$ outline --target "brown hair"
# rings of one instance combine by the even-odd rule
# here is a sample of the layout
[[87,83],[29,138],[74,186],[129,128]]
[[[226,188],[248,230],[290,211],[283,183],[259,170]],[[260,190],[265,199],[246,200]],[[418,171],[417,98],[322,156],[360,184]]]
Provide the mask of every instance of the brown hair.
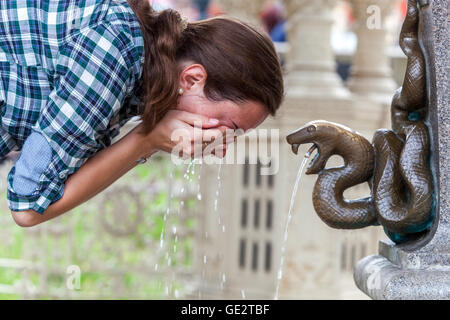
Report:
[[166,114],[170,110],[176,107],[178,98],[179,80],[180,71],[178,65],[179,60],[191,60],[203,66],[208,74],[205,85],[205,94],[207,98],[213,101],[229,100],[235,102],[256,101],[262,103],[273,116],[281,105],[284,95],[284,87],[281,66],[274,46],[267,34],[245,23],[235,19],[222,16],[187,24],[185,26],[179,13],[170,9],[158,12],[151,7],[148,0],[128,0],[139,21],[144,39],[145,59],[140,91],[140,95],[145,103],[145,110],[142,116],[145,132],[150,132],[154,127]]

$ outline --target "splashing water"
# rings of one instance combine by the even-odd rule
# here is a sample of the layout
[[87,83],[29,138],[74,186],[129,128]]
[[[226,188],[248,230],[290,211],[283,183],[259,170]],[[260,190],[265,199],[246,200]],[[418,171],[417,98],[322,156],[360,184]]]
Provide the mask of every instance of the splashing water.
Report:
[[195,160],[192,160],[188,166],[186,171],[184,175],[184,179],[188,181],[191,181],[191,173],[192,175],[195,171]]
[[201,159],[199,162],[200,167],[198,171],[197,182],[198,186],[197,193],[197,200],[200,201],[202,200],[201,185],[201,177],[202,165],[203,163]]
[[220,286],[221,290],[223,290],[226,282],[226,276],[225,272],[222,272],[222,274]]
[[290,206],[286,223],[283,242],[281,250],[281,259],[279,268],[277,276],[277,283],[275,295],[274,299],[278,301],[281,280],[283,275],[282,271],[283,269],[286,250],[288,236],[289,226],[291,222],[292,216],[292,211],[294,207],[295,199],[298,189],[299,184],[302,178],[303,172],[312,153],[316,148],[314,145],[305,155],[301,165],[299,169],[298,173],[291,198]]
[[[186,171],[183,177],[186,183],[188,183],[192,181],[192,175],[195,174],[195,160],[192,160],[188,166]],[[186,187],[183,185],[181,188],[180,192],[181,202],[180,200],[180,205],[178,209],[178,216],[180,216],[183,209],[185,205],[185,200],[184,202],[183,197],[186,191]],[[176,252],[176,247],[178,243],[177,229],[174,225],[173,229],[173,233],[175,238],[174,243],[174,252]]]
[[[218,184],[215,197],[214,207],[214,211],[217,212],[218,208],[218,201],[220,193],[221,185],[221,177],[222,167],[222,163],[221,161],[219,167],[218,172],[218,174],[217,178]],[[220,216],[219,218],[219,225],[220,223]]]
[[[170,213],[171,209],[171,203],[174,197],[174,191],[171,183],[170,182],[173,181],[173,171],[175,170],[168,170],[170,171],[169,175],[169,193],[170,195],[168,200],[166,212],[165,212],[163,217],[164,223],[161,233],[160,238],[160,249],[162,249],[164,245],[165,236],[166,232],[167,224],[166,226],[167,219]],[[157,269],[157,264],[155,267],[155,272]]]

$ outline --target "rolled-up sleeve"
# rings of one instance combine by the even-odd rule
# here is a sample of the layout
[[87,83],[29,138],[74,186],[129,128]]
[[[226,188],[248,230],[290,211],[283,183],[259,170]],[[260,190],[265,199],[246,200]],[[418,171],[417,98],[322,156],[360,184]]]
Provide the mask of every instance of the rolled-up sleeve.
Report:
[[24,143],[21,155],[8,174],[8,184],[7,197],[10,209],[16,211],[32,210],[43,214],[48,207],[63,196],[65,183],[68,177],[75,172],[91,157],[106,146],[101,138],[109,132],[108,127],[111,118],[119,111],[125,98],[132,90],[133,81],[130,66],[135,64],[133,54],[130,54],[132,45],[125,34],[106,23],[85,30],[64,45],[58,58],[55,86],[30,135]]

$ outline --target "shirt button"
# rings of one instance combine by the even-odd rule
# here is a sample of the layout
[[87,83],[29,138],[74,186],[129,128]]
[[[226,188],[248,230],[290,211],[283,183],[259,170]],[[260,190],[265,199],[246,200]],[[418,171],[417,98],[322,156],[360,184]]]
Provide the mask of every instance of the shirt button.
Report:
[[63,171],[59,173],[59,177],[62,179],[66,178],[67,173],[64,171]]

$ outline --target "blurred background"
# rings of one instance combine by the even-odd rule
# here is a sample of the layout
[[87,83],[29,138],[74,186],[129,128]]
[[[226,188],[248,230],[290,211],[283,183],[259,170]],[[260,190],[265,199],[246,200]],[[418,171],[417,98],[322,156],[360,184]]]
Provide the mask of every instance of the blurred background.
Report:
[[[312,120],[325,119],[347,125],[359,131],[370,140],[378,128],[389,127],[389,104],[396,88],[400,87],[405,71],[406,59],[397,43],[406,8],[406,1],[384,0],[251,0],[151,0],[157,10],[174,8],[191,21],[227,14],[246,21],[264,30],[274,41],[285,71],[287,93],[285,103],[277,117],[266,121],[262,128],[280,130],[280,156],[273,155],[273,161],[279,161],[280,170],[276,176],[261,176],[262,163],[251,164],[247,157],[242,165],[175,165],[168,156],[159,155],[146,164],[137,167],[97,197],[62,217],[41,226],[25,229],[16,226],[11,217],[6,200],[6,177],[15,159],[8,160],[0,166],[0,228],[0,299],[273,299],[279,286],[279,299],[367,299],[353,284],[353,266],[362,258],[377,252],[378,241],[385,237],[380,228],[351,231],[332,230],[323,224],[313,210],[311,196],[315,177],[304,177],[297,193],[287,242],[283,241],[292,191],[301,159],[293,155],[285,141],[286,134]],[[367,186],[359,186],[346,192],[346,197],[353,198],[368,194]],[[136,123],[134,118],[122,131],[121,136],[125,135]],[[249,147],[258,145],[257,139],[245,138]],[[282,271],[280,264],[283,246],[287,249]],[[335,158],[330,165],[338,165],[343,160]]]

